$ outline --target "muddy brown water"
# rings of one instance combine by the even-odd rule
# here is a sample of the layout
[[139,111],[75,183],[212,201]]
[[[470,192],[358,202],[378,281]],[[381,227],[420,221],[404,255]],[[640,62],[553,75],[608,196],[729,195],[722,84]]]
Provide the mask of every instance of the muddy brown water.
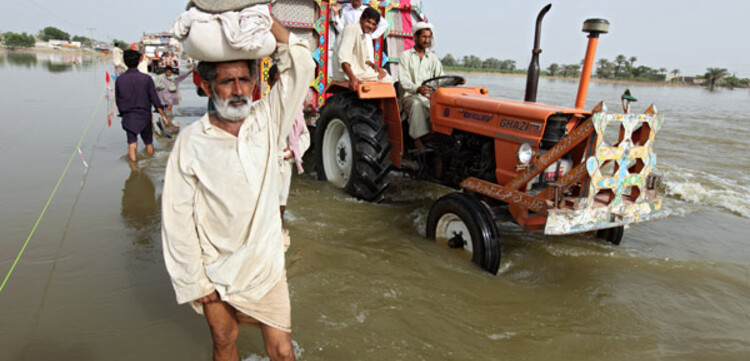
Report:
[[[661,221],[629,227],[619,248],[585,235],[552,237],[524,233],[512,224],[500,224],[503,257],[499,274],[491,276],[471,264],[460,254],[423,238],[426,215],[433,200],[451,190],[395,175],[383,205],[359,202],[306,173],[294,179],[286,222],[293,238],[287,261],[292,304],[295,349],[299,360],[750,360],[750,180],[750,93],[746,90],[708,92],[703,89],[631,86],[630,91],[641,100],[634,109],[642,111],[652,100],[666,116],[666,124],[657,138],[658,168],[666,178],[668,216]],[[160,198],[165,164],[172,141],[157,138],[155,156],[142,160],[143,171],[132,174],[126,163],[125,136],[117,120],[106,126],[106,100],[96,110],[110,63],[83,57],[76,61],[0,53],[0,106],[2,110],[0,140],[0,276],[5,277],[40,214],[92,113],[94,119],[80,147],[90,167],[87,172],[77,154],[0,296],[0,360],[209,360],[212,352],[206,322],[185,306],[177,306],[162,259],[160,239]],[[523,95],[524,78],[468,76],[468,83],[487,86],[493,96],[521,99]],[[576,82],[541,80],[539,101],[569,106],[574,102]],[[176,112],[182,125],[195,121],[206,105],[188,82],[182,84],[183,104]],[[250,328],[241,330],[239,345],[243,360],[261,360],[264,356],[259,331]],[[591,84],[588,108],[602,98],[616,111],[624,85]]]

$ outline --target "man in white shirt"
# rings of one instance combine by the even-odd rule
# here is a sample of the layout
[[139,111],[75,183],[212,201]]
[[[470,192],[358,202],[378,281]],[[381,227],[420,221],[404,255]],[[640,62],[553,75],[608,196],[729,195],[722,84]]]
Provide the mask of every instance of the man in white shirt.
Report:
[[[335,2],[331,7],[332,13],[331,20],[332,26],[337,30],[329,32],[331,44],[338,44],[337,40],[342,34],[346,27],[353,24],[358,24],[362,13],[368,6],[362,6],[362,0],[353,0],[342,6]],[[372,33],[367,35],[372,39],[376,39],[383,35],[387,28],[387,23],[384,18],[379,17],[376,28]],[[336,57],[335,52],[335,47],[329,47],[329,59],[333,59]],[[329,61],[329,74],[334,74],[334,68],[333,61]],[[374,49],[371,48],[369,56],[374,59]]]
[[392,79],[384,69],[374,62],[372,55],[372,42],[369,35],[376,27],[380,14],[373,8],[367,7],[363,12],[359,22],[346,27],[337,42],[334,60],[334,73],[332,79],[336,81],[347,81],[351,90],[359,89],[359,84],[364,81],[375,81],[393,83]]
[[444,75],[442,65],[437,55],[430,50],[433,38],[433,25],[420,21],[413,29],[415,44],[413,48],[406,51],[400,55],[399,68],[399,80],[402,93],[400,100],[402,111],[408,115],[409,129],[409,134],[415,141],[417,147],[423,146],[420,138],[430,133],[431,129],[429,121],[430,109],[430,98],[432,90],[422,84],[425,80]]
[[127,71],[127,67],[124,62],[123,56],[124,52],[119,46],[119,42],[115,42],[113,47],[111,51],[114,69],[115,69],[115,74],[119,76],[121,74]]
[[202,61],[198,66],[203,91],[213,100],[216,109],[184,129],[175,143],[167,165],[162,198],[162,236],[165,261],[179,304],[188,303],[207,319],[214,343],[214,360],[238,360],[237,338],[240,324],[256,326],[261,329],[267,351],[271,360],[294,360],[291,338],[291,310],[285,268],[284,252],[289,243],[282,227],[279,206],[280,175],[278,158],[280,141],[288,135],[314,74],[315,64],[305,42],[292,35],[275,19],[270,30],[278,44],[273,56],[280,73],[279,82],[265,98],[253,103],[251,94],[257,78],[255,61],[243,60],[211,63]]
[[[362,0],[351,0],[350,3],[345,4],[343,7],[337,3],[331,6],[334,13],[334,15],[331,20],[339,34],[341,34],[346,26],[358,23],[365,8],[362,4]],[[387,28],[387,23],[384,18],[380,17],[377,27],[370,35],[372,39],[376,39],[383,35]]]

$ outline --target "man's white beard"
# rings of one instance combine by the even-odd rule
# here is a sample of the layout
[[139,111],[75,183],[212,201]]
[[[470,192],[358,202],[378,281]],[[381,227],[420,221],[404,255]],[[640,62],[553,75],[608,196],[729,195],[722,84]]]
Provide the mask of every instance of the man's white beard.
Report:
[[[213,100],[216,111],[220,119],[232,122],[238,122],[243,120],[248,117],[251,109],[251,100],[245,96],[234,96],[222,101],[217,95]],[[229,104],[235,101],[244,101],[244,105],[236,106]]]

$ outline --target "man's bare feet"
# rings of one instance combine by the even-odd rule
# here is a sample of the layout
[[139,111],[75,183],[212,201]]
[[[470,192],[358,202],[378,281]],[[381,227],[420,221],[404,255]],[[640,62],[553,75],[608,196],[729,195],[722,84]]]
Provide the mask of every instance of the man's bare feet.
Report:
[[140,169],[137,164],[137,162],[132,160],[133,159],[128,158],[127,161],[129,168],[130,166],[131,171],[139,171]]

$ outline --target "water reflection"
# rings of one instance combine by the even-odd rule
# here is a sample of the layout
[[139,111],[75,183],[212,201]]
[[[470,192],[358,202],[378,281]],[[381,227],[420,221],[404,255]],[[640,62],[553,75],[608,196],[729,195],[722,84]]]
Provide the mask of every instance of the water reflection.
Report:
[[58,73],[84,69],[93,66],[101,56],[93,54],[56,52],[52,53],[42,52],[10,51],[5,52],[0,52],[0,67],[5,67],[6,63],[12,67],[31,68],[35,68],[40,65],[48,71],[52,73]]
[[36,66],[37,62],[36,54],[31,53],[17,52],[11,52],[6,53],[4,58],[7,58],[7,63],[14,66],[19,67],[31,68]]
[[125,182],[122,199],[122,206],[121,215],[125,225],[130,231],[136,244],[140,246],[151,245],[151,238],[158,230],[160,224],[159,213],[159,201],[155,195],[155,187],[149,176],[143,171],[133,171]]

